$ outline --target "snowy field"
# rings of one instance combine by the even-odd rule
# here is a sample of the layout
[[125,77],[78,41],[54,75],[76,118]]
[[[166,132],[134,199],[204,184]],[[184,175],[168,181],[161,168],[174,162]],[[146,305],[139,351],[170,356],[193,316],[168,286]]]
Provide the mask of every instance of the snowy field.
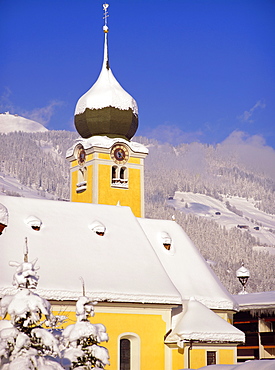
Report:
[[[222,201],[218,200],[206,195],[200,194],[196,194],[189,192],[175,192],[173,199],[167,200],[167,204],[182,212],[212,219],[218,223],[218,224],[227,228],[238,227],[238,225],[244,230],[248,230],[254,237],[259,239],[261,244],[265,244],[269,247],[254,247],[258,250],[265,250],[275,254],[275,216],[267,214],[254,206],[255,201],[237,197],[224,197]],[[226,202],[229,202],[231,208],[235,208],[238,214],[227,208]]]

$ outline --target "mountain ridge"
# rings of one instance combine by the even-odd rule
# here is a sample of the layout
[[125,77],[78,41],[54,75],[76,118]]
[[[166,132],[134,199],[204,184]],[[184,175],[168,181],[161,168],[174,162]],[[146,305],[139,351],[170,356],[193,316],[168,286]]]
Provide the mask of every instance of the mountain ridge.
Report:
[[8,112],[4,112],[6,113],[0,113],[0,133],[8,133],[17,131],[28,132],[44,132],[49,131],[43,125],[37,122],[23,117],[16,114],[11,114]]

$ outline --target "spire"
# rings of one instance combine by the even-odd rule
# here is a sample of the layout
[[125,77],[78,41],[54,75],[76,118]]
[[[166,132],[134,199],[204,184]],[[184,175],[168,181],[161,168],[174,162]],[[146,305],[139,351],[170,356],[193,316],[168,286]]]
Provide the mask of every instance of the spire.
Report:
[[104,23],[103,30],[105,35],[104,40],[104,52],[103,65],[103,69],[104,67],[107,68],[109,71],[110,66],[109,65],[108,46],[108,35],[109,29],[107,23],[107,18],[109,17],[107,9],[108,9],[109,5],[110,4],[104,3],[106,4],[103,4],[104,13],[103,20],[104,18]]
[[104,33],[104,51],[102,68],[97,80],[91,88],[78,100],[75,111],[75,126],[78,132],[83,138],[87,138],[98,135],[107,136],[111,138],[123,138],[129,141],[134,135],[138,126],[138,108],[136,102],[130,94],[124,90],[114,76],[109,64],[108,45],[108,35],[109,29],[107,21],[109,16],[108,11],[109,4],[104,3],[103,6],[104,13],[103,17],[104,21],[103,29]]

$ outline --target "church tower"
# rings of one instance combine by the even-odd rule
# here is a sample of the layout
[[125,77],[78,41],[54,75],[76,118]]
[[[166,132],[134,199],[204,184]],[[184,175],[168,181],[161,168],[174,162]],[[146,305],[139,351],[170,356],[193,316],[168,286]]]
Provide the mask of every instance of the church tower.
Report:
[[143,145],[131,141],[138,127],[138,109],[137,104],[133,97],[125,91],[115,78],[110,67],[108,52],[108,40],[107,11],[109,4],[103,4],[105,23],[103,27],[104,35],[104,52],[102,69],[97,80],[91,88],[78,100],[75,111],[75,128],[81,136],[67,152],[67,158],[70,162],[70,200],[74,202],[84,202],[88,203],[130,206],[136,217],[144,217],[144,160],[149,151]]

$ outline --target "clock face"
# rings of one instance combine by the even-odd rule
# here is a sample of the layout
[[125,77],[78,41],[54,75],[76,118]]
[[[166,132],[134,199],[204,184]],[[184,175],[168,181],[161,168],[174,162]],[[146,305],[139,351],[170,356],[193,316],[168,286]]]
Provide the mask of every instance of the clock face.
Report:
[[120,144],[117,144],[112,147],[110,155],[111,155],[111,157],[116,164],[124,164],[128,161],[129,157],[129,153],[127,149],[124,145]]
[[86,158],[86,154],[84,149],[83,148],[79,150],[78,155],[78,161],[79,165],[83,165],[85,162]]

